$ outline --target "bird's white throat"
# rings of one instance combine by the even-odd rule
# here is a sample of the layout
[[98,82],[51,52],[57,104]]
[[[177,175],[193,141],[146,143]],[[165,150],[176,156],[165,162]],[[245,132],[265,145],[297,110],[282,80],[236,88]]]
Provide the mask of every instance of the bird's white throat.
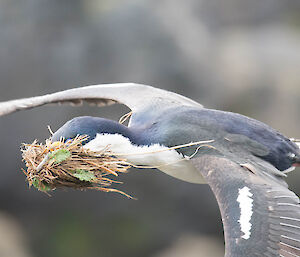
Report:
[[84,147],[93,151],[100,151],[108,146],[113,153],[121,155],[129,162],[135,165],[154,167],[168,174],[181,180],[186,181],[192,183],[206,183],[200,173],[194,167],[189,161],[189,160],[175,150],[158,144],[153,144],[149,146],[140,146],[132,144],[129,139],[119,134],[98,134],[94,139],[87,143]]

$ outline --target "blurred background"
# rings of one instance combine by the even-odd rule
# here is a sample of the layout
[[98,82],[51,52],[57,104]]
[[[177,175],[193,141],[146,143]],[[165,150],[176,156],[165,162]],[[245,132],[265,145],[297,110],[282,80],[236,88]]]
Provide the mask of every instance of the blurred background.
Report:
[[[153,85],[185,95],[209,107],[242,113],[267,123],[288,136],[300,138],[300,26],[300,2],[296,0],[225,0],[188,0],[184,1],[166,0],[155,1],[145,0],[32,0],[22,1],[0,0],[0,101],[43,94],[85,85],[120,82],[135,82]],[[180,181],[154,170],[133,171],[120,177],[124,184],[118,188],[136,197],[137,201],[127,199],[120,195],[111,193],[68,191],[54,191],[51,197],[28,187],[21,169],[23,166],[19,149],[22,142],[31,142],[36,138],[42,140],[50,136],[46,125],[50,125],[54,131],[66,121],[76,116],[89,115],[117,119],[129,110],[123,106],[99,108],[86,106],[81,108],[48,106],[0,118],[1,149],[0,212],[0,257],[176,257],[223,256],[224,249],[222,225],[216,201],[207,185],[199,186]],[[300,194],[300,169],[289,175],[288,182],[294,191]]]

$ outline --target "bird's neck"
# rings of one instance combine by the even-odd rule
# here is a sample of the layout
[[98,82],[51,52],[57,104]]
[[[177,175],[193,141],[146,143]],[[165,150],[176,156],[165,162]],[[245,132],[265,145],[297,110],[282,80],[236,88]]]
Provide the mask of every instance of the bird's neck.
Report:
[[167,147],[159,144],[143,145],[138,145],[133,142],[127,137],[121,134],[113,134],[103,133],[101,134],[97,134],[96,137],[83,147],[93,151],[100,151],[107,148],[115,155],[124,156],[122,157],[126,159],[135,165],[149,165],[151,166],[164,164],[165,162],[176,161],[180,158],[182,158],[182,156],[174,150],[170,152]]
[[184,157],[184,156],[175,150],[159,144],[141,145],[134,145],[126,136],[119,134],[97,134],[97,136],[83,147],[93,151],[100,151],[107,148],[115,155],[123,158],[133,165],[146,168],[146,167],[157,168],[167,174],[182,180],[193,183],[204,183],[202,176],[195,169]]

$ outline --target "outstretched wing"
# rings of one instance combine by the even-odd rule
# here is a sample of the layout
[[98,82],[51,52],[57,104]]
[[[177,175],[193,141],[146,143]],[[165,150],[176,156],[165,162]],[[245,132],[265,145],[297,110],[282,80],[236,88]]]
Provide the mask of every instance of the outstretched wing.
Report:
[[29,109],[51,103],[63,103],[80,104],[84,101],[101,106],[116,103],[126,104],[133,112],[136,112],[154,104],[165,105],[175,104],[202,107],[200,104],[190,99],[172,92],[145,85],[130,83],[120,83],[116,84],[106,84],[82,87],[40,96],[9,101],[0,103],[0,116],[12,113],[21,110]]
[[225,257],[251,257],[255,256],[278,257],[291,257],[300,256],[300,211],[299,198],[282,183],[278,183],[274,180],[254,173],[223,157],[207,156],[198,157],[190,160],[203,176],[215,194],[221,213],[224,228],[225,244]]

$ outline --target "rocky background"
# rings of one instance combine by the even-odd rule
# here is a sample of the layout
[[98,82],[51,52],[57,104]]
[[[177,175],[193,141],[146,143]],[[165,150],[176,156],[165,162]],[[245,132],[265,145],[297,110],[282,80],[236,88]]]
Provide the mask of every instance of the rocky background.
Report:
[[[32,0],[22,1],[0,0],[0,101],[42,94],[84,85],[119,82],[135,82],[153,85],[180,93],[200,102],[207,107],[239,112],[267,123],[290,137],[300,137],[300,2],[296,0],[224,0],[188,0],[184,1],[166,0],[157,1],[143,0]],[[54,130],[73,117],[81,115],[91,115],[117,119],[128,110],[123,106],[114,106],[101,109],[86,106],[82,108],[48,106],[0,118],[1,166],[0,193],[0,257],[175,257],[223,256],[224,249],[221,220],[216,201],[207,185],[202,186],[185,183],[153,170],[133,171],[121,177],[125,184],[120,188],[137,197],[138,201],[129,200],[120,195],[95,192],[57,191],[50,197],[27,187],[24,176],[21,171],[22,163],[19,149],[21,142],[30,142],[37,138],[42,140],[48,137],[47,124]],[[289,175],[288,181],[295,192],[300,193],[300,173],[299,169]]]

